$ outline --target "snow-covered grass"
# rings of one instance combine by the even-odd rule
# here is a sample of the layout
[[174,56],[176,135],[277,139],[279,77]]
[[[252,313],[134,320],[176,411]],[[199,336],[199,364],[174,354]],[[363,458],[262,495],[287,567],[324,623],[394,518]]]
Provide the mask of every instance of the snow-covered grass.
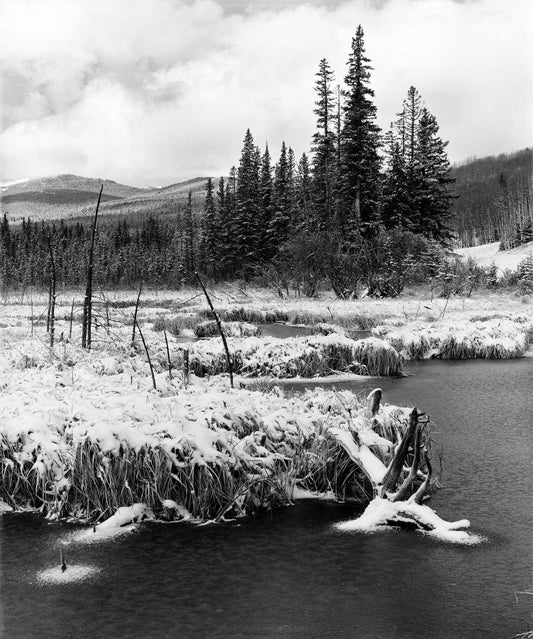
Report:
[[2,353],[0,360],[2,387],[0,405],[2,449],[0,458],[1,498],[13,507],[33,507],[53,518],[69,516],[91,520],[111,515],[131,521],[131,515],[120,508],[142,503],[160,517],[172,510],[183,517],[185,512],[200,520],[246,514],[258,508],[290,503],[293,486],[320,492],[332,491],[340,498],[369,497],[364,474],[355,469],[334,435],[338,431],[364,433],[372,440],[381,428],[402,432],[406,410],[383,408],[381,420],[372,426],[365,416],[365,405],[349,392],[317,391],[286,399],[280,391],[265,393],[228,389],[225,377],[208,383],[193,379],[188,388],[161,372],[157,377],[158,392],[150,389],[150,377],[139,355],[98,351],[84,352],[70,345],[66,354],[62,345],[51,350],[28,339],[19,345],[21,350],[31,349],[20,367],[18,354]]
[[[110,532],[116,525],[147,516],[178,520],[218,520],[290,503],[305,491],[318,495],[335,495],[336,499],[371,500],[408,422],[410,410],[382,405],[375,416],[353,393],[318,389],[287,398],[277,387],[266,392],[229,388],[226,375],[203,380],[192,375],[187,386],[181,373],[168,374],[165,343],[149,323],[158,306],[146,306],[140,320],[155,366],[155,390],[143,349],[131,346],[130,306],[114,308],[94,332],[94,348],[89,352],[79,346],[79,324],[75,325],[71,342],[66,338],[69,322],[59,314],[55,346],[49,348],[43,326],[31,325],[28,305],[0,305],[0,500],[13,508],[34,508],[51,518],[70,517],[97,522],[91,541]],[[402,360],[394,348],[380,339],[353,340],[338,332],[289,339],[229,338],[230,348],[242,374],[281,376],[325,375],[339,369],[385,375],[397,373]],[[220,339],[209,339],[189,346],[192,373],[197,361],[224,361],[212,365],[211,375],[226,366]],[[175,369],[179,341],[170,335],[171,363]],[[33,314],[46,311],[34,301]]]
[[[327,375],[336,372],[351,372],[376,376],[398,375],[401,371],[402,359],[393,347],[378,338],[354,340],[339,334],[331,334],[279,339],[271,337],[228,340],[229,348],[232,355],[234,372],[248,376],[271,376],[277,378],[303,377],[308,378]],[[190,367],[192,372],[202,377],[227,372],[227,362],[221,340],[215,338],[190,345]]]
[[[257,325],[246,322],[241,322],[233,321],[231,322],[223,322],[222,325],[223,330],[226,336],[237,337],[259,336],[262,330]],[[220,335],[216,321],[212,320],[207,321],[201,322],[194,327],[194,333],[197,338],[206,338]]]
[[516,316],[512,319],[502,318],[453,323],[449,321],[441,321],[430,324],[412,323],[407,327],[398,329],[385,326],[377,327],[373,332],[393,346],[408,360],[417,360],[432,357],[447,359],[472,359],[476,358],[495,359],[508,359],[522,357],[528,349],[533,327],[533,319],[525,316]]

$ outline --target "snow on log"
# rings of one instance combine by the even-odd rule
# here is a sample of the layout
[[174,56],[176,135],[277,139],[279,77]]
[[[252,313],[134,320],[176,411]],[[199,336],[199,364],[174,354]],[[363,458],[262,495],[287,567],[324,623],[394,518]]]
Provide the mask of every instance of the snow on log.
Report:
[[376,497],[370,502],[361,516],[357,519],[343,522],[336,524],[336,528],[342,531],[375,532],[387,526],[415,526],[419,531],[447,542],[466,544],[474,544],[482,541],[482,537],[467,533],[464,529],[470,527],[470,522],[465,519],[453,522],[449,522],[442,519],[428,506],[418,504],[411,500],[398,502],[393,502],[383,497]]

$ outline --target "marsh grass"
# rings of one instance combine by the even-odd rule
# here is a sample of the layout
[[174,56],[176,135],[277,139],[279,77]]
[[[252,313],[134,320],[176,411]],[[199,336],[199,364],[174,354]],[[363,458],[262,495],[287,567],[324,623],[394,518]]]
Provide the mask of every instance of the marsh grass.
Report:
[[[70,517],[93,522],[112,514],[121,506],[142,503],[150,507],[158,518],[165,518],[164,500],[172,500],[181,505],[198,521],[247,515],[258,510],[291,504],[291,486],[297,485],[316,492],[332,492],[338,500],[365,502],[372,498],[372,488],[363,472],[350,459],[329,429],[331,425],[351,429],[355,434],[357,427],[351,418],[365,408],[352,393],[348,402],[330,390],[317,397],[310,392],[304,395],[300,409],[312,411],[313,419],[300,428],[298,419],[289,416],[264,419],[263,411],[248,407],[232,418],[222,410],[211,413],[208,428],[216,432],[217,459],[205,459],[194,438],[172,439],[162,431],[158,437],[134,448],[122,439],[110,450],[88,436],[74,441],[68,427],[57,431],[58,444],[53,453],[43,451],[37,441],[33,455],[28,455],[28,439],[23,434],[13,441],[3,435],[0,462],[1,480],[0,497],[14,507],[34,508],[51,519]],[[405,411],[373,425],[382,435],[401,436],[407,425]],[[233,391],[243,394],[242,401],[253,396],[245,391]],[[280,401],[277,393],[271,396],[274,402]]]
[[[222,327],[225,333],[229,337],[243,337],[258,336],[261,334],[261,330],[257,325],[245,322],[230,321],[232,322],[223,322]],[[219,335],[218,327],[216,322],[211,320],[198,323],[194,328],[195,337],[199,338],[214,337]]]
[[[380,339],[372,338],[361,340],[352,340],[340,335],[328,336],[311,336],[283,339],[254,339],[230,342],[234,372],[245,376],[258,377],[290,378],[299,377],[305,378],[320,377],[342,372],[348,372],[366,375],[389,376],[401,374],[403,359],[391,345]],[[215,375],[228,372],[224,355],[216,340],[191,345],[190,363],[191,371],[199,377]]]
[[198,324],[198,320],[194,314],[181,314],[170,317],[163,315],[159,315],[153,319],[153,330],[157,332],[161,332],[165,330],[169,333],[175,336],[181,335],[184,331],[184,330],[191,329],[195,330]]

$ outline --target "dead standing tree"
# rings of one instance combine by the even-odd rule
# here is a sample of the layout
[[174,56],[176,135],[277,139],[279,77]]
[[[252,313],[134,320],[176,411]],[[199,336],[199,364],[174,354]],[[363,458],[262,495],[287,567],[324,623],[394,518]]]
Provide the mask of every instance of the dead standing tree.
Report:
[[56,270],[53,250],[50,237],[49,235],[47,238],[47,242],[50,258],[50,276],[49,299],[47,325],[47,330],[50,334],[50,347],[54,347],[55,327],[55,317],[56,295]]
[[[233,371],[232,362],[225,334],[219,317],[213,305],[202,280],[197,272],[194,273],[201,287],[209,305],[212,314],[214,318],[222,340],[226,356],[227,365],[229,373],[230,383],[231,388],[234,388]],[[187,363],[188,361],[188,353],[187,355]]]
[[87,281],[83,309],[82,338],[82,347],[90,350],[91,346],[92,303],[92,285],[94,262],[94,251],[98,214],[103,188],[103,183],[99,193],[95,214],[93,221],[90,249],[89,249],[87,273]]

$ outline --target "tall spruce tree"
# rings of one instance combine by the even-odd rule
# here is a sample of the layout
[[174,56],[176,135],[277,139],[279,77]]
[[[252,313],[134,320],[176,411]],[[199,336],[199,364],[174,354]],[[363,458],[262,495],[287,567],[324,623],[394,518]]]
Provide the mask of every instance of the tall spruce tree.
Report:
[[303,153],[298,164],[295,182],[295,190],[296,194],[295,203],[295,229],[298,231],[310,231],[315,230],[315,222],[313,196],[313,183],[309,161],[307,155]]
[[417,134],[417,148],[414,161],[413,174],[416,190],[413,194],[417,213],[414,230],[436,240],[443,242],[449,241],[452,235],[450,224],[453,216],[451,205],[455,196],[450,188],[455,179],[450,177],[451,167],[445,150],[448,142],[443,142],[439,135],[439,128],[435,118],[426,107],[422,107]]
[[382,196],[382,218],[384,225],[387,229],[391,229],[398,228],[406,230],[412,230],[413,226],[413,203],[408,172],[404,156],[402,152],[401,142],[394,141],[389,152],[389,160],[388,169],[384,177]]
[[379,225],[380,181],[380,157],[378,152],[380,145],[380,130],[376,123],[376,108],[372,100],[374,92],[370,87],[370,61],[365,54],[364,37],[363,28],[359,25],[352,41],[351,51],[348,62],[348,70],[345,80],[347,88],[344,92],[343,118],[343,127],[341,132],[340,201],[340,221],[343,232],[348,238],[359,231],[371,236],[373,230]]
[[268,143],[261,158],[260,178],[259,185],[260,211],[261,224],[259,229],[260,241],[258,251],[259,257],[263,260],[268,258],[267,235],[267,231],[271,222],[272,214],[273,180],[272,173],[271,159]]
[[316,222],[318,229],[325,231],[330,229],[333,220],[334,206],[334,190],[336,163],[335,106],[335,96],[332,86],[334,79],[334,74],[325,58],[320,61],[315,84],[316,99],[314,112],[317,117],[316,124],[316,131],[313,137],[313,197],[317,218]]
[[237,176],[235,216],[233,228],[234,232],[233,239],[235,246],[236,268],[243,269],[245,277],[248,269],[256,262],[259,244],[260,210],[259,178],[260,174],[260,153],[254,142],[252,134],[248,128],[245,135]]
[[204,205],[204,214],[202,224],[201,257],[203,270],[210,277],[214,277],[218,261],[219,239],[219,228],[217,212],[215,204],[213,183],[211,178],[208,178],[206,185],[206,195]]
[[275,168],[275,174],[273,187],[272,210],[272,216],[267,231],[267,255],[271,257],[275,256],[283,243],[287,240],[289,233],[292,213],[293,199],[293,187],[289,154],[285,142],[282,142],[282,146],[279,160]]
[[438,127],[435,117],[427,110],[417,89],[411,85],[395,124],[387,136],[388,164],[384,179],[383,198],[383,218],[387,228],[401,227],[440,241],[444,241],[450,236],[451,204],[454,197],[449,187],[453,181],[450,177],[450,167],[445,150],[446,144],[438,137]]

